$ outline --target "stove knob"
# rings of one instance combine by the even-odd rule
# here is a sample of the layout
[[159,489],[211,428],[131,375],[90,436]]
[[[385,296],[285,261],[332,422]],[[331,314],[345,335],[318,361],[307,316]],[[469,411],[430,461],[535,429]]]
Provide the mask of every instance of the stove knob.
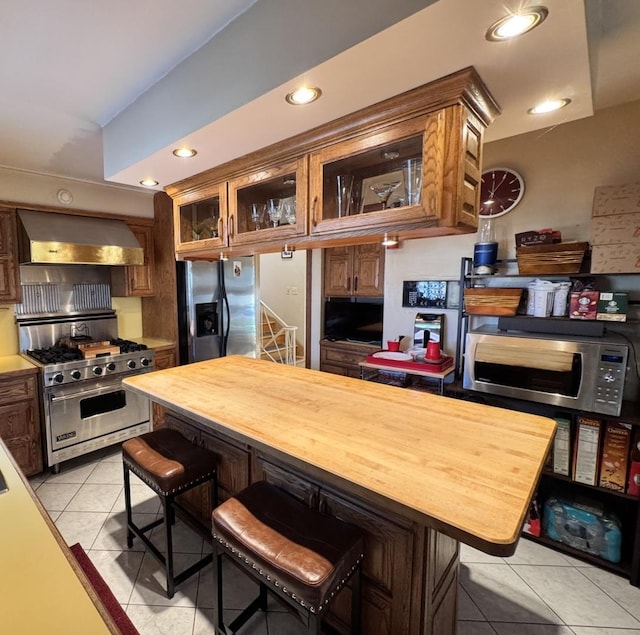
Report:
[[57,383],[62,383],[64,378],[62,373],[56,373],[53,377],[52,379]]
[[93,374],[97,376],[102,375],[103,371],[103,368],[98,366],[97,366],[92,369]]
[[151,361],[147,358],[143,357],[141,360],[141,365],[146,367],[149,366],[150,362]]
[[130,360],[127,362],[127,366],[131,369],[135,369],[136,367],[136,363],[134,360]]
[[75,370],[71,372],[71,375],[72,379],[77,380],[78,380],[81,378],[81,374],[79,370]]
[[109,371],[113,371],[117,368],[116,367],[115,363],[111,362],[110,362],[106,364],[106,369]]

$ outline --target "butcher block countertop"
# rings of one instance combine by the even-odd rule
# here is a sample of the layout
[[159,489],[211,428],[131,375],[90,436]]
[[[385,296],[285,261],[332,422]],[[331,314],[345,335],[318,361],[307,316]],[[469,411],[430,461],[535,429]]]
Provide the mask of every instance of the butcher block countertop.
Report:
[[92,590],[88,581],[74,559],[55,526],[35,496],[29,484],[20,473],[5,446],[0,439],[0,469],[9,490],[0,494],[0,632],[8,634],[95,635],[120,632]]
[[508,556],[513,551],[555,431],[556,423],[551,419],[302,368],[236,356],[232,356],[138,375],[123,380],[127,387],[195,421],[264,450],[268,450],[313,467],[408,509],[439,530],[489,553]]

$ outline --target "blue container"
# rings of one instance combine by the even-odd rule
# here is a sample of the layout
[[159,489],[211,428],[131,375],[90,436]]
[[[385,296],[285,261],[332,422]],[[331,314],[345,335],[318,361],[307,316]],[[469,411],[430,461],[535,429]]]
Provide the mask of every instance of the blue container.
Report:
[[474,246],[474,267],[483,266],[493,266],[496,262],[497,258],[498,246],[498,242],[490,242],[486,243],[476,243]]

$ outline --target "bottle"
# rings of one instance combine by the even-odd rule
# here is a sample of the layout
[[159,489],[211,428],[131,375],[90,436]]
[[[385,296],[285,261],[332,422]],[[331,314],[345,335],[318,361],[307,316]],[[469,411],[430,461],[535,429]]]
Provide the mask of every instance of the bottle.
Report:
[[498,244],[496,240],[495,229],[495,224],[491,216],[479,218],[479,227],[477,237],[477,241],[474,246],[474,265],[475,273],[480,274],[489,274],[493,273],[497,257]]

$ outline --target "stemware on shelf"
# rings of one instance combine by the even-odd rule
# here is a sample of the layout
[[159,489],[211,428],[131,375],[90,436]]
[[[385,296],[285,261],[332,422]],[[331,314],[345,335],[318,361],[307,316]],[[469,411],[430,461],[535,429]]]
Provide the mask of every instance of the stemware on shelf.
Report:
[[296,223],[296,199],[292,197],[292,198],[285,200],[284,205],[284,217],[288,224],[292,225]]
[[255,226],[256,231],[257,230],[261,229],[261,225],[264,219],[264,215],[266,207],[265,203],[252,203],[250,206],[251,219]]
[[337,209],[339,218],[349,215],[351,209],[352,199],[352,194],[354,179],[353,175],[339,175],[336,177],[337,191]]
[[277,227],[279,222],[282,217],[283,209],[283,200],[280,198],[272,198],[267,201],[267,211],[269,218],[272,223],[274,228]]
[[400,185],[401,181],[397,180],[398,181],[390,181],[378,183],[374,183],[370,185],[370,189],[376,194],[381,201],[383,210],[387,208],[387,203],[393,191],[395,191]]

